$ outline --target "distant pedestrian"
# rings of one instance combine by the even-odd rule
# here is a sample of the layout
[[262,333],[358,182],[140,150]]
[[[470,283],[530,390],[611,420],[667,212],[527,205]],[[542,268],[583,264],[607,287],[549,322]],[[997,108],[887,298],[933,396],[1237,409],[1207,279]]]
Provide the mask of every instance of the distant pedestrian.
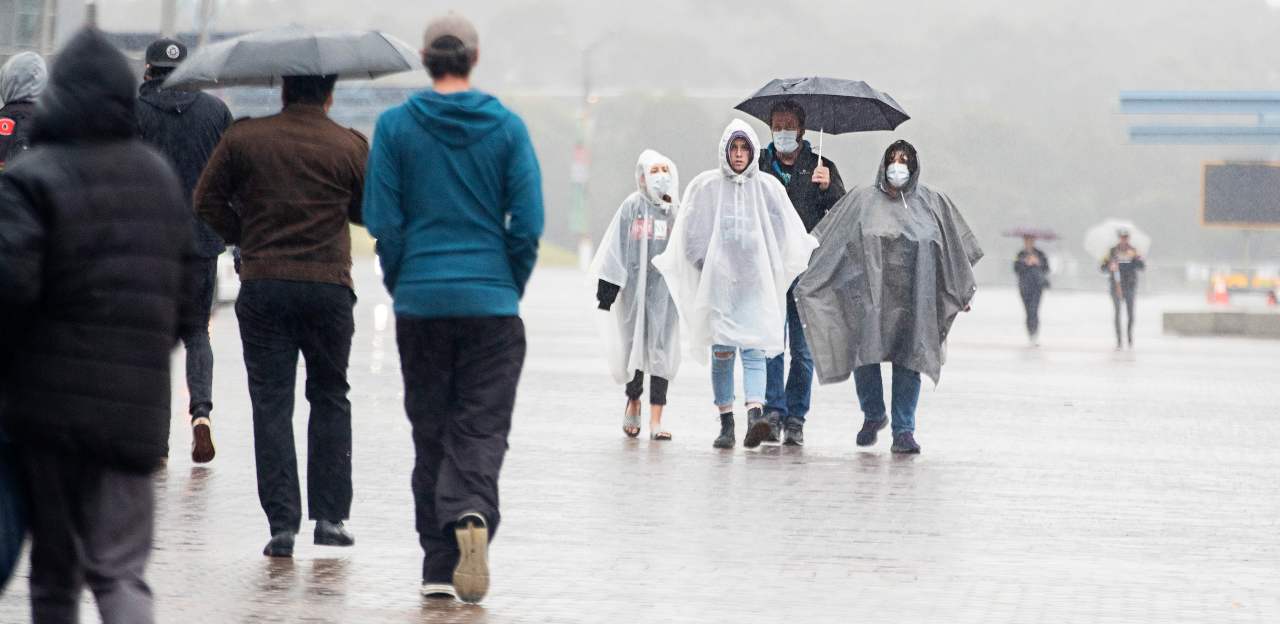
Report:
[[0,70],[0,172],[13,158],[30,148],[30,137],[34,129],[35,103],[47,84],[48,74],[44,58],[33,52],[20,52],[9,59]]
[[637,437],[640,432],[640,415],[645,373],[649,374],[650,438],[659,442],[673,438],[661,425],[670,380],[675,377],[680,361],[679,316],[664,277],[652,266],[651,261],[666,249],[671,239],[678,210],[679,186],[677,167],[671,160],[653,150],[646,150],[640,155],[636,170],[636,189],[625,199],[607,228],[589,272],[597,284],[598,308],[611,312],[604,331],[607,357],[616,382],[624,384],[627,401],[624,409],[623,430],[628,437]]
[[351,411],[347,371],[354,328],[350,223],[361,224],[362,198],[368,143],[363,135],[334,123],[328,116],[337,76],[287,76],[282,83],[283,110],[275,116],[239,121],[226,131],[198,183],[194,198],[198,215],[226,242],[239,245],[242,254],[241,287],[236,305],[253,412],[254,439],[259,498],[268,519],[271,538],[263,551],[265,556],[292,557],[296,533],[301,529],[302,509],[293,432],[294,400],[299,353],[306,360],[306,397],[311,407],[308,430],[307,516],[315,521],[314,544],[351,547],[355,539],[344,525],[352,508]]
[[758,162],[760,143],[752,127],[736,119],[723,132],[718,151],[719,168],[701,173],[688,185],[675,226],[675,240],[654,263],[669,285],[692,346],[699,353],[710,353],[714,401],[720,416],[721,429],[712,446],[731,449],[735,444],[734,397],[734,361],[742,355],[747,425],[743,445],[754,449],[770,435],[771,427],[763,411],[766,397],[766,358],[783,352],[787,289],[804,269],[817,243],[805,228],[780,181],[761,172]]
[[36,112],[32,149],[0,175],[0,307],[13,315],[2,331],[6,345],[0,353],[0,381],[3,424],[18,448],[28,496],[32,540],[30,578],[33,623],[78,623],[82,588],[87,584],[94,594],[103,623],[147,624],[154,621],[152,593],[144,577],[155,523],[153,474],[166,457],[170,417],[170,357],[177,338],[195,318],[181,293],[191,241],[191,226],[180,181],[164,157],[136,137],[134,79],[126,58],[97,30],[82,30],[61,51]]
[[434,85],[380,116],[375,131],[366,192],[366,225],[377,240],[385,284],[393,296],[407,416],[412,426],[416,460],[412,478],[418,537],[424,553],[422,594],[426,597],[454,596],[466,602],[479,602],[489,590],[488,547],[500,524],[498,485],[527,344],[518,306],[535,264],[544,219],[539,165],[524,122],[490,95],[472,88],[469,77],[479,57],[478,35],[473,25],[461,15],[451,13],[431,21],[425,32],[423,61]]
[[1025,309],[1026,329],[1031,343],[1034,347],[1039,344],[1039,310],[1043,292],[1050,287],[1049,277],[1050,267],[1047,255],[1035,245],[1036,239],[1032,236],[1023,236],[1024,248],[1018,252],[1013,264],[1013,269],[1018,279],[1018,288]]
[[182,339],[186,349],[186,376],[192,432],[191,454],[194,463],[205,463],[214,459],[215,451],[211,430],[213,355],[208,328],[216,286],[217,258],[225,249],[225,244],[217,234],[195,214],[190,202],[199,178],[223,133],[234,121],[226,105],[215,97],[198,91],[183,91],[164,88],[163,81],[187,57],[187,49],[180,41],[162,38],[149,45],[145,55],[144,83],[140,86],[137,121],[141,138],[159,149],[172,163],[181,180],[187,204],[184,211],[192,225],[197,262],[186,278],[186,292],[192,307],[200,312],[200,319]]
[[[807,232],[813,230],[832,207],[845,193],[844,185],[834,162],[814,152],[809,142],[804,140],[806,116],[805,109],[793,101],[782,101],[773,107],[769,120],[774,140],[760,154],[760,169],[781,181]],[[804,443],[803,428],[810,405],[813,371],[813,361],[790,288],[787,294],[786,332],[791,361],[788,373],[782,353],[772,358],[767,363],[767,399],[766,412],[771,429],[767,442],[778,442],[785,429],[785,444],[801,447]]]
[[[815,231],[822,244],[796,288],[796,298],[814,354],[816,369],[822,383],[837,383],[852,374],[864,420],[856,439],[859,446],[874,446],[879,431],[892,424],[892,453],[912,454],[921,452],[914,436],[922,373],[938,382],[945,353],[945,343],[957,314],[968,309],[977,289],[972,268],[984,254],[955,204],[945,195],[920,183],[921,167],[915,147],[900,139],[886,148],[874,184],[849,192]],[[885,362],[892,363],[892,411],[886,409],[881,367]]]
[[1108,274],[1109,291],[1113,302],[1116,343],[1116,350],[1122,350],[1124,346],[1121,317],[1122,302],[1127,316],[1127,342],[1130,349],[1134,347],[1134,320],[1136,296],[1138,285],[1138,272],[1145,269],[1145,258],[1130,244],[1130,232],[1126,229],[1117,230],[1118,242],[1103,259],[1100,267],[1101,271]]

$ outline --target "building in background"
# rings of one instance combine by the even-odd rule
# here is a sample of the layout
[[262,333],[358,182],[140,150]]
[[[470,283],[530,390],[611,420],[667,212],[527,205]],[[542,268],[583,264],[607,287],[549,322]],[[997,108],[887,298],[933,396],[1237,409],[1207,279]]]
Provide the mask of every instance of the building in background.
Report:
[[34,51],[48,56],[73,33],[82,26],[86,18],[86,3],[82,0],[0,0],[0,61],[21,51]]

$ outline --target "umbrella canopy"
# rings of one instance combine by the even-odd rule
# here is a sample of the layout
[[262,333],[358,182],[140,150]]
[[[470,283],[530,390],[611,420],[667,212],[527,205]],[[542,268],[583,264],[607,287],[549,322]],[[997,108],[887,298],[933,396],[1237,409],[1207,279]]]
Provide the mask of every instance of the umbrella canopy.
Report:
[[1143,232],[1131,221],[1120,219],[1108,219],[1086,230],[1084,238],[1084,247],[1087,253],[1094,259],[1101,259],[1107,256],[1110,249],[1118,243],[1119,238],[1118,233],[1122,230],[1127,230],[1130,235],[1130,244],[1141,254],[1145,255],[1150,252],[1151,238]]
[[319,75],[338,75],[340,79],[372,79],[421,67],[420,57],[410,46],[392,36],[376,31],[313,31],[296,26],[260,31],[200,48],[178,67],[166,81],[166,87],[192,89],[237,86],[275,86],[284,76]]
[[1020,238],[1030,237],[1037,239],[1050,241],[1059,239],[1059,235],[1051,229],[1039,227],[1021,226],[1003,232],[1003,236],[1007,237]]
[[734,107],[768,124],[771,109],[779,102],[790,100],[804,108],[806,116],[806,127],[825,133],[836,134],[867,131],[892,130],[910,118],[898,103],[890,96],[873,88],[861,81],[816,77],[773,80],[749,98]]

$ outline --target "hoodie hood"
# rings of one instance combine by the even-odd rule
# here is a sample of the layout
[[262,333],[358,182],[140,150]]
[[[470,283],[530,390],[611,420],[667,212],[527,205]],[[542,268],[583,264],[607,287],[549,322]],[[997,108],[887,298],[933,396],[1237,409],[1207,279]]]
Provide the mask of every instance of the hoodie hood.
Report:
[[888,147],[881,159],[876,179],[876,188],[887,194],[892,187],[887,180],[887,170],[889,155],[895,151],[904,150],[909,154],[908,168],[910,173],[909,181],[900,189],[894,189],[904,195],[909,194],[915,190],[918,184],[920,176],[920,165],[917,152],[913,145],[904,140],[898,140]]
[[52,68],[48,86],[37,103],[35,132],[33,142],[111,141],[129,138],[136,135],[135,104],[135,79],[124,56],[96,29],[85,27],[62,50]]
[[35,52],[22,52],[9,59],[0,70],[0,106],[15,103],[33,101],[42,93],[48,83],[48,72],[44,59]]
[[181,114],[190,109],[198,99],[200,92],[163,88],[164,78],[148,80],[139,89],[139,100],[143,103],[170,114]]
[[[638,159],[635,178],[639,193],[652,203],[668,210],[679,202],[679,176],[677,168],[673,161],[655,150],[647,149],[641,153]],[[670,170],[671,180],[671,187],[667,194],[672,202],[663,201],[660,197],[655,197],[646,184],[645,176],[655,164],[666,164]]]
[[464,147],[474,144],[504,124],[511,114],[497,99],[490,95],[474,90],[451,94],[441,94],[432,90],[428,90],[413,95],[407,103],[407,107],[417,122],[434,137],[452,147]]
[[[759,170],[760,141],[756,133],[749,124],[740,119],[733,119],[726,128],[719,143],[719,154],[720,168],[725,177],[740,184],[753,177]],[[728,156],[728,150],[732,140],[740,137],[746,139],[752,151],[749,166],[741,173],[735,173],[729,163]]]

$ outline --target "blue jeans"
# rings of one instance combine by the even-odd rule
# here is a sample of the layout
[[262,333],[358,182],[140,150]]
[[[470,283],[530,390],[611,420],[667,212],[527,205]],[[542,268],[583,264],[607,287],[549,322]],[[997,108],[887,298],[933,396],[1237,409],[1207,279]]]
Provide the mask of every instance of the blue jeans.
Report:
[[791,367],[784,386],[784,355],[780,354],[767,362],[767,411],[777,411],[781,416],[782,421],[803,425],[810,407],[812,383],[814,366],[793,295],[794,285],[787,295],[787,328],[791,360]]
[[[715,344],[712,348],[711,374],[716,406],[731,406],[735,399],[733,381],[733,367],[739,348]],[[741,349],[746,404],[763,404],[765,396],[765,359],[764,351],[757,349]]]
[[[915,431],[915,413],[921,386],[920,373],[895,364],[892,367],[892,430],[894,435]],[[866,420],[872,422],[879,422],[886,417],[880,364],[860,366],[854,370],[855,385],[860,405]]]

